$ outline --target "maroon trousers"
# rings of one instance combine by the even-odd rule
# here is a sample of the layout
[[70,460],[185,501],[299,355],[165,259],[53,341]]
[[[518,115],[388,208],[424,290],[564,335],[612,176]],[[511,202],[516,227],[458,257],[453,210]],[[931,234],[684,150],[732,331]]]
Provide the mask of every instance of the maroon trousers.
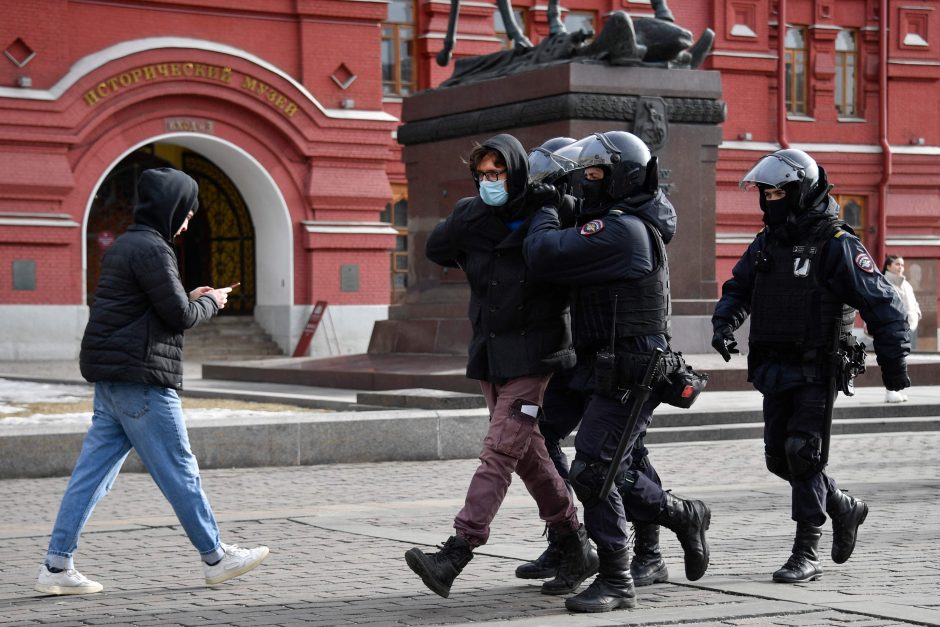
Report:
[[573,500],[547,451],[544,439],[538,428],[538,418],[521,411],[524,405],[541,406],[543,394],[552,375],[515,378],[501,385],[481,381],[481,387],[491,416],[489,430],[484,440],[480,458],[481,463],[471,480],[464,506],[455,519],[454,526],[458,534],[466,539],[472,548],[487,543],[491,523],[504,499],[514,472],[520,477],[537,504],[540,517],[551,528],[563,533],[580,527]]

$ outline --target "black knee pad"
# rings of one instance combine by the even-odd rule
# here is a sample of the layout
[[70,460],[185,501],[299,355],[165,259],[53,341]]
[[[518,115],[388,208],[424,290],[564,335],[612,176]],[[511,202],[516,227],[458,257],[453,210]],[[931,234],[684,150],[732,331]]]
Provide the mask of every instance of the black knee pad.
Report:
[[599,494],[606,477],[606,471],[602,472],[603,463],[588,464],[582,459],[576,457],[570,468],[569,481],[577,497],[585,508],[591,508],[599,502]]
[[765,451],[765,459],[767,470],[788,482],[791,480],[791,476],[786,456],[774,455]]
[[785,442],[785,448],[787,463],[792,479],[797,480],[806,480],[821,470],[821,438],[808,433],[794,432],[789,434]]

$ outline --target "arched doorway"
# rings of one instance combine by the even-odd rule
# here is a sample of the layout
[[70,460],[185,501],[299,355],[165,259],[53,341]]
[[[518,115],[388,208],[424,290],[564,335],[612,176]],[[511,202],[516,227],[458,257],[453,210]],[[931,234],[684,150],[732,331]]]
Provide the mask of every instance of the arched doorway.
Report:
[[142,170],[154,167],[175,167],[192,176],[199,185],[199,203],[200,207],[186,232],[175,243],[183,284],[187,291],[204,284],[219,287],[239,282],[240,286],[230,294],[228,306],[220,313],[227,315],[252,315],[256,303],[255,232],[246,202],[226,173],[204,156],[178,145],[166,143],[155,143],[142,146],[129,154],[114,167],[101,184],[91,206],[86,234],[88,255],[87,278],[87,302],[91,305],[100,272],[100,260],[106,249],[132,222],[132,214],[136,199],[136,180]]

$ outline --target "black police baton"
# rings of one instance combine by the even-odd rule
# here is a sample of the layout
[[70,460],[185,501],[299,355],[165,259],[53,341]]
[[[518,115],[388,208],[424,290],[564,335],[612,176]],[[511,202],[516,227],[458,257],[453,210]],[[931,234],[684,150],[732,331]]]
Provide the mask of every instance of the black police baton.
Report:
[[640,411],[645,403],[649,398],[659,365],[665,351],[659,348],[654,348],[648,365],[640,383],[632,387],[625,396],[629,396],[632,402],[631,408],[617,449],[612,459],[603,485],[597,499],[602,502],[606,499],[617,475],[624,455],[636,425]]

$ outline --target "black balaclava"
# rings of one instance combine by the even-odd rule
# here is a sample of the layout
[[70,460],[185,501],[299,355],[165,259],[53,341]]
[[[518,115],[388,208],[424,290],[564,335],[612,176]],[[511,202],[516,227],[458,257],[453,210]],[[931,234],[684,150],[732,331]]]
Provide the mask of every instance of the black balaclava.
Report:
[[771,229],[785,225],[791,217],[799,214],[802,210],[800,206],[799,189],[797,183],[791,183],[782,187],[786,194],[784,198],[777,200],[767,200],[763,192],[770,187],[765,185],[759,185],[759,203],[764,215],[763,220]]
[[586,216],[591,216],[602,213],[603,208],[611,202],[608,189],[611,173],[609,168],[603,167],[605,174],[605,178],[598,180],[589,180],[582,174],[580,184],[580,191],[583,202],[582,205],[582,213]]

